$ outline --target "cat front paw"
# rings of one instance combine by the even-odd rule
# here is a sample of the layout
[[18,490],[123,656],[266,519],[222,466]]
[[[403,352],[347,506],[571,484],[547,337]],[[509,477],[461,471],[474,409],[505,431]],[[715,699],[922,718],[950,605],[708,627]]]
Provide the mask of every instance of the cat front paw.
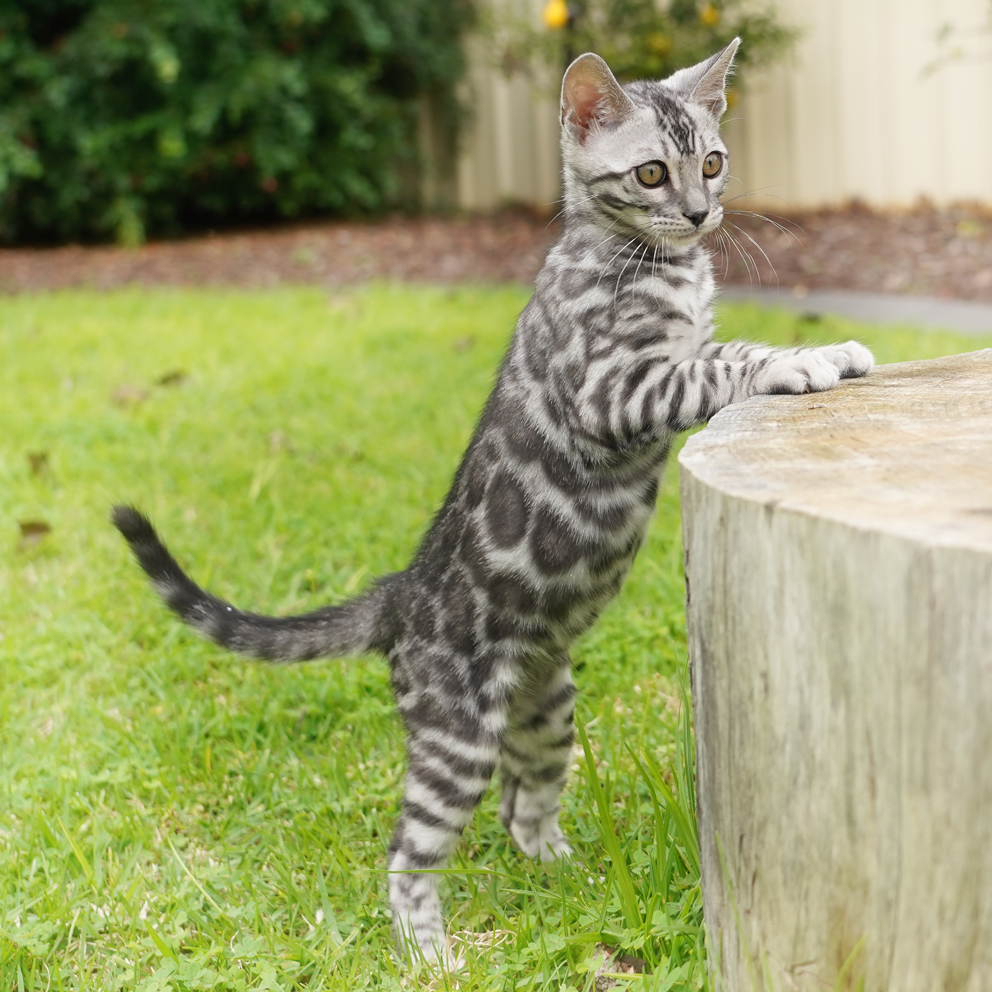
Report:
[[824,391],[832,388],[839,383],[841,376],[837,366],[826,356],[818,354],[818,350],[811,349],[777,357],[768,364],[754,380],[755,394],[797,394]]
[[874,358],[868,349],[856,342],[850,341],[840,345],[832,345],[800,350],[791,354],[779,356],[769,363],[755,381],[756,392],[763,394],[796,394],[833,389],[841,379],[865,376],[874,365]]
[[831,346],[823,346],[815,350],[824,354],[828,359],[838,370],[842,379],[863,377],[874,367],[875,363],[874,357],[869,349],[857,342],[852,340],[839,345]]

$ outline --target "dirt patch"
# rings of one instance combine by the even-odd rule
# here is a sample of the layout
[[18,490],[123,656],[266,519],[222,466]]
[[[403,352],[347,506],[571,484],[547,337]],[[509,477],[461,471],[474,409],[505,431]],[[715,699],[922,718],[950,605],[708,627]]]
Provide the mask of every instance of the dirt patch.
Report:
[[[489,216],[446,218],[388,218],[375,222],[323,222],[154,243],[135,249],[108,247],[17,248],[0,250],[0,291],[11,293],[72,286],[175,285],[272,286],[287,282],[335,286],[382,278],[410,281],[532,281],[558,232],[557,224],[522,209]],[[849,289],[954,297],[992,302],[992,210],[976,205],[939,210],[925,205],[904,213],[877,213],[858,207],[762,219],[746,212],[728,215],[727,233],[739,242],[741,253],[727,236],[711,239],[718,273],[726,282],[791,287]]]

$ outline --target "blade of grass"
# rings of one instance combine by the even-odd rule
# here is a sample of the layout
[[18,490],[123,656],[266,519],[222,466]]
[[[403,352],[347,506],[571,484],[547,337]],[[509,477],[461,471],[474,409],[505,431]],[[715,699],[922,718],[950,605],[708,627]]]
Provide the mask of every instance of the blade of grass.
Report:
[[145,926],[153,942],[163,956],[173,961],[177,965],[181,964],[178,956],[157,931],[150,921],[144,920]]
[[598,814],[596,821],[600,836],[612,862],[625,919],[630,928],[642,927],[643,921],[633,880],[618,837],[613,826],[612,813],[604,791],[598,777],[598,771],[585,729],[580,723],[577,727],[579,736],[583,749],[589,787],[593,794]]
[[58,823],[81,867],[88,881],[92,884],[94,881],[94,875],[93,870],[88,860],[80,847],[65,826],[60,816],[57,816]]

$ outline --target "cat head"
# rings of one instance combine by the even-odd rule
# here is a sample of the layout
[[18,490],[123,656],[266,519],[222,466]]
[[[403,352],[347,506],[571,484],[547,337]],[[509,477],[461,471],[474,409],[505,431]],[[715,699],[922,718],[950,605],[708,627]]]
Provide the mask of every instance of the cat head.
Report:
[[718,199],[728,182],[728,152],[719,134],[720,119],[726,108],[725,85],[740,38],[706,60],[659,81],[640,81],[621,86],[601,57],[588,53],[577,58],[565,72],[561,100],[564,205],[568,218],[591,221],[619,235],[637,236],[651,244],[688,246],[718,227],[724,213]]

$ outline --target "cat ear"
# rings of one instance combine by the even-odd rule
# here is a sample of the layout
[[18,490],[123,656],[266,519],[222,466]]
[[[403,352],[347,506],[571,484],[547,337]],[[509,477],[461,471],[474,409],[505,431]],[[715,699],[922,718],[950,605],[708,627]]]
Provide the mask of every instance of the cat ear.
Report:
[[561,119],[563,126],[570,127],[578,132],[580,139],[585,138],[593,124],[604,126],[620,123],[633,109],[633,104],[624,92],[603,59],[593,53],[586,53],[574,60],[566,71],[563,82],[561,98]]
[[680,70],[665,80],[665,84],[675,90],[687,100],[694,102],[703,107],[719,121],[727,107],[725,92],[726,80],[731,68],[740,40],[739,36],[719,52],[697,65]]

